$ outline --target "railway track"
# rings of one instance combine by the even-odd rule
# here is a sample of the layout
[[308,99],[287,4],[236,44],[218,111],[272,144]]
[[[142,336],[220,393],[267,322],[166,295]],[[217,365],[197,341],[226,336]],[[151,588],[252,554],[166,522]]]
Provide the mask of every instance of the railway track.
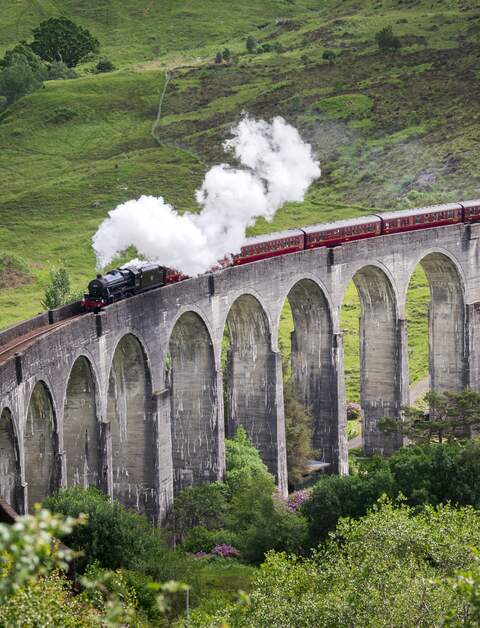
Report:
[[2,346],[0,346],[0,364],[5,362],[19,352],[19,350],[30,344],[34,340],[41,336],[46,334],[74,319],[80,317],[77,315],[51,324],[45,325],[19,337],[14,339]]

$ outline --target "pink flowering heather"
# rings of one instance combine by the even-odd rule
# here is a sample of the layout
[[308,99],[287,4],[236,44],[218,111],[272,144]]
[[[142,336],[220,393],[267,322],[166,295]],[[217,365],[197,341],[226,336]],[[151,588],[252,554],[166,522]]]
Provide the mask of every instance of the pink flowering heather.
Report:
[[236,558],[240,557],[240,551],[234,547],[228,544],[218,544],[211,550],[211,554],[223,557],[227,557]]
[[352,402],[348,402],[346,408],[347,420],[357,420],[361,418],[362,416],[362,412],[361,407],[358,403]]
[[291,512],[295,512],[310,496],[310,490],[300,490],[293,493],[288,497],[287,507]]

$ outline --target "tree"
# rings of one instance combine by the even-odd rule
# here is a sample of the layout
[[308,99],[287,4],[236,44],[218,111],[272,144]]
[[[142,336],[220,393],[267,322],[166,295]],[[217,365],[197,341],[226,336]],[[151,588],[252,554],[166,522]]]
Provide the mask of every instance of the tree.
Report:
[[288,480],[290,485],[296,485],[302,478],[303,473],[309,459],[313,458],[315,454],[311,444],[312,438],[311,415],[305,406],[299,402],[295,395],[292,380],[285,378],[284,389],[284,406],[287,456]]
[[216,54],[215,59],[215,63],[217,64],[221,64],[223,60],[222,52],[218,51]]
[[223,51],[222,56],[223,54],[223,60],[227,62],[229,62],[231,59],[231,53],[229,49],[227,48],[226,47]]
[[68,19],[63,18],[51,18],[40,23],[38,27],[33,29],[34,39],[30,45],[33,51],[40,57],[45,60],[50,62],[57,61],[63,61],[67,66],[72,67],[76,65],[90,53],[98,52],[99,46],[98,40],[86,29],[77,25]]
[[425,410],[420,407],[403,407],[401,421],[386,417],[379,422],[379,428],[391,433],[399,433],[405,436],[414,443],[442,442],[444,441],[453,442],[467,438],[473,430],[480,428],[480,393],[468,389],[462,392],[447,392],[443,393],[431,392],[427,393],[424,398],[424,404],[429,409]]
[[387,26],[375,34],[375,38],[380,50],[385,51],[396,52],[401,47],[401,43],[398,37],[393,34],[392,26]]
[[257,40],[252,36],[248,36],[246,40],[246,47],[247,50],[250,54],[254,53],[257,46]]
[[45,309],[54,309],[71,301],[72,297],[69,275],[65,268],[59,268],[59,269],[50,273],[50,283],[47,287],[44,294],[44,299],[40,302]]
[[46,76],[46,69],[45,65],[40,57],[36,55],[26,42],[22,42],[13,48],[13,49],[6,52],[3,59],[0,62],[0,68],[5,68],[10,66],[18,60],[18,55],[23,56],[33,72],[42,72]]
[[330,63],[328,64],[333,64],[334,60],[335,60],[337,55],[336,54],[333,50],[325,50],[322,55],[322,57],[323,59],[328,61]]
[[0,94],[6,98],[7,104],[12,104],[25,95],[42,87],[45,76],[44,69],[33,70],[25,56],[22,54],[15,53],[9,56],[8,64],[0,73]]

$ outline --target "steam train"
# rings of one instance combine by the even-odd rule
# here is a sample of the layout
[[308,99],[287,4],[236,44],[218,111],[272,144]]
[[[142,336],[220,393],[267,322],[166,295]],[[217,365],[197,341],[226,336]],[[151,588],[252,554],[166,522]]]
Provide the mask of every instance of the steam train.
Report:
[[[299,228],[293,228],[286,231],[246,239],[239,253],[219,263],[219,267],[237,266],[268,258],[320,247],[334,247],[347,242],[385,235],[462,223],[480,222],[480,199],[472,201],[446,204],[401,211],[389,212]],[[96,311],[116,301],[153,289],[181,281],[187,277],[178,271],[155,264],[147,264],[142,266],[133,265],[111,270],[105,275],[98,275],[88,286],[88,292],[82,301],[85,311]]]

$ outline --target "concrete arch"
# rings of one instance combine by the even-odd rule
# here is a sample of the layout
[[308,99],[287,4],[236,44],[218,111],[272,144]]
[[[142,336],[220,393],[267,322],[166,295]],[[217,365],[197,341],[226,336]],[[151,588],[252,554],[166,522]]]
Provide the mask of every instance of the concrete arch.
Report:
[[5,407],[0,414],[0,496],[17,511],[21,511],[21,506],[19,497],[20,475],[20,469],[18,441],[12,414],[9,408]]
[[79,486],[86,487],[99,485],[100,461],[100,442],[99,425],[97,415],[97,398],[98,384],[90,360],[85,356],[81,355],[74,360],[67,382],[64,400],[63,427],[63,444],[66,466],[66,485],[71,486]]
[[440,250],[432,250],[419,257],[415,265],[410,272],[408,286],[414,271],[419,263],[422,267],[428,279],[431,298],[429,309],[429,368],[431,388],[438,391],[455,390],[463,390],[467,383],[467,374],[465,350],[465,280],[462,269],[458,261],[447,252]]
[[315,281],[310,278],[301,278],[291,285],[286,297],[291,307],[294,325],[291,341],[291,358],[292,382],[297,398],[308,407],[312,416],[313,438],[313,448],[318,451],[319,459],[331,465],[330,470],[335,472],[339,470],[338,454],[341,448],[339,442],[344,436],[344,426],[339,414],[337,375],[334,355],[335,343],[331,305],[322,287]]
[[25,477],[27,488],[28,507],[30,510],[33,504],[42,500],[57,487],[59,474],[56,457],[58,450],[58,437],[56,416],[53,399],[50,390],[44,380],[40,379],[36,383],[30,396],[24,433],[25,471]]
[[[262,459],[272,473],[281,479],[280,461],[282,442],[284,447],[283,402],[281,387],[281,360],[279,354],[272,350],[272,338],[270,322],[265,309],[253,294],[244,293],[233,302],[226,318],[226,325],[230,338],[225,377],[225,400],[226,434],[231,438],[240,424],[245,428],[253,444],[260,452]],[[279,415],[279,405],[281,405],[281,415]]]
[[215,366],[215,358],[211,336],[203,319],[195,311],[185,311],[177,319],[169,339],[170,369],[168,376],[171,396],[171,429],[174,491],[178,493],[183,487],[216,480],[220,477],[223,465],[220,460],[218,412],[217,372]]
[[[179,308],[175,316],[169,325],[166,335],[169,340],[169,342],[178,323],[186,315],[195,314],[203,325],[212,343],[212,347],[214,351],[215,362],[218,366],[218,361],[220,357],[213,341],[215,337],[215,333],[205,312],[195,305],[191,305],[185,306]],[[165,368],[167,368],[167,364],[165,363]],[[167,348],[169,348],[169,344],[167,344]]]
[[103,459],[108,461],[107,476],[103,478],[104,487],[106,478],[108,490],[127,507],[135,508],[139,512],[155,518],[157,506],[157,477],[158,473],[157,434],[153,404],[150,372],[144,347],[135,335],[128,333],[119,340],[116,346],[110,369],[107,406],[107,423],[102,434]]
[[403,399],[402,353],[400,341],[397,294],[391,279],[384,269],[377,265],[366,265],[357,269],[352,278],[360,297],[361,313],[359,325],[360,359],[360,400],[364,416],[364,445],[366,453],[389,453],[398,447],[397,439],[381,432],[376,425],[382,416],[397,416]]

